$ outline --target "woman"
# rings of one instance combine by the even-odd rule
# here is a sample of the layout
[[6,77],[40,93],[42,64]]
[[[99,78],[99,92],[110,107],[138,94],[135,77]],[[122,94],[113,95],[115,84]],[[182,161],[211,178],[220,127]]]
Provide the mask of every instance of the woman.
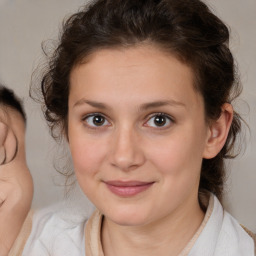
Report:
[[231,102],[241,91],[236,77],[233,58],[228,47],[229,30],[200,0],[164,0],[160,1],[98,0],[83,10],[75,14],[65,23],[60,42],[49,63],[48,71],[44,74],[41,83],[45,117],[55,138],[65,137],[69,145],[77,180],[84,194],[90,199],[97,209],[90,219],[76,223],[55,210],[48,209],[34,215],[32,232],[22,255],[193,255],[254,255],[254,243],[252,237],[220,206],[225,175],[224,159],[232,157],[232,152],[241,123],[239,115],[234,111]]

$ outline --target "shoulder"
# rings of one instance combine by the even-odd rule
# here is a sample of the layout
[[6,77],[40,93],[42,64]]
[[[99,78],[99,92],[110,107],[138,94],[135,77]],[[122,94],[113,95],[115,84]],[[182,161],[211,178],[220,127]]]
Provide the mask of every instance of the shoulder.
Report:
[[[251,256],[255,255],[255,242],[253,238],[253,234],[252,233],[248,233],[239,223],[236,219],[223,209],[223,219],[218,239],[217,244],[217,249],[219,252],[218,256],[219,255],[224,255],[225,252],[228,244],[229,246],[230,255],[244,255],[245,251],[247,256]],[[215,199],[215,204],[220,204],[216,198]]]
[[36,255],[41,256],[53,255],[57,256],[72,255],[74,256],[79,255],[85,255],[80,253],[84,251],[84,236],[85,224],[87,220],[87,217],[75,211],[75,209],[66,209],[63,204],[57,204],[49,207],[35,212],[33,217],[31,233],[27,241],[22,255],[25,256]]
[[240,256],[244,255],[249,256],[254,256],[254,242],[252,238],[241,226],[236,219],[232,217],[229,213],[224,210],[221,204],[217,198],[212,194],[211,194],[206,215],[209,213],[209,217],[201,233],[190,252],[189,256],[199,255],[203,255]]

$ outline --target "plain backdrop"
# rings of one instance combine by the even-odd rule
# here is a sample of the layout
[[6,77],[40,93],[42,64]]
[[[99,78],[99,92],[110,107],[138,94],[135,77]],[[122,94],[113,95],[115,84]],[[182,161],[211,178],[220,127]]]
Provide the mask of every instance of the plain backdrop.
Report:
[[[42,207],[62,200],[65,194],[63,185],[65,180],[56,171],[53,166],[53,161],[62,162],[63,158],[50,136],[39,105],[29,98],[29,87],[31,80],[31,74],[42,58],[41,42],[50,39],[56,39],[63,19],[79,9],[86,2],[81,0],[0,0],[0,82],[13,89],[23,99],[28,117],[27,136],[27,159],[34,181],[35,190],[33,203],[33,207]],[[235,106],[249,125],[251,129],[241,141],[246,145],[244,153],[235,160],[227,164],[229,169],[225,197],[225,208],[244,225],[256,232],[256,102],[256,0],[207,0],[215,13],[219,16],[228,24],[232,31],[231,48],[238,63],[244,90],[240,100],[236,102]],[[70,195],[72,199],[80,197],[79,189],[72,189]]]

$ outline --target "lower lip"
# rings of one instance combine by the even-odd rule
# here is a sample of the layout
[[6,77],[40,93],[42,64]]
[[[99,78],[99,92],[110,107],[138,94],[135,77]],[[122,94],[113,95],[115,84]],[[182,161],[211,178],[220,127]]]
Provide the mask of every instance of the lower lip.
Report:
[[149,183],[144,185],[134,186],[114,186],[106,183],[107,186],[110,191],[116,195],[123,197],[129,197],[134,196],[150,188],[153,184],[154,183]]

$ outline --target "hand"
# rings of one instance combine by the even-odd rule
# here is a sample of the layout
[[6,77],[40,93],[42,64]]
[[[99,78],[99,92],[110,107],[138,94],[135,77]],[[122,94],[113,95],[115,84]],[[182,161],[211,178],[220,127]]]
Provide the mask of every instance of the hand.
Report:
[[17,153],[18,146],[18,142],[16,137],[11,129],[4,123],[0,121],[0,165],[5,164],[13,160],[15,157]]
[[12,113],[9,121],[4,122],[0,120],[0,196],[0,256],[7,256],[9,251],[17,237],[24,221],[30,208],[33,194],[33,188],[32,179],[26,163],[24,139],[25,135],[25,126],[20,116],[18,120],[16,115],[20,115],[17,113]]

